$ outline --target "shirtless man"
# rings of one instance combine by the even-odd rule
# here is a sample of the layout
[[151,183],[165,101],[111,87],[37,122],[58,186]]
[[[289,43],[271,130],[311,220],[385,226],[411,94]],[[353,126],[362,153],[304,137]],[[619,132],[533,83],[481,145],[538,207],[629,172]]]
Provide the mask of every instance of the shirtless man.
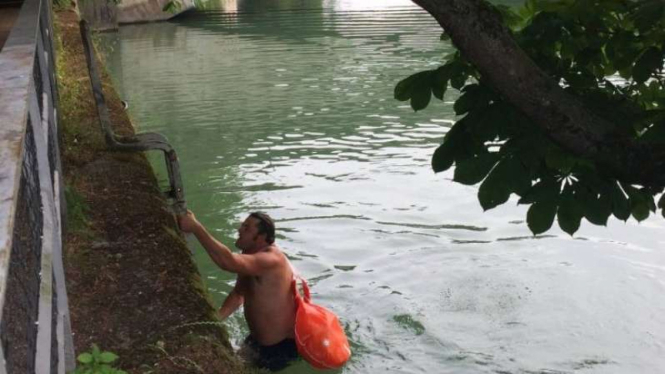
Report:
[[274,243],[275,235],[274,221],[266,214],[257,212],[249,214],[238,230],[238,238],[235,245],[242,250],[241,254],[233,253],[229,248],[212,237],[190,210],[186,214],[178,217],[179,225],[184,233],[193,233],[205,249],[213,261],[222,269],[237,274],[237,283],[223,303],[218,313],[221,319],[225,319],[242,305],[244,305],[244,314],[251,333],[244,343],[255,353],[256,365],[274,371],[282,369],[298,356],[294,338],[295,305],[291,286],[293,277],[292,268],[287,258]]

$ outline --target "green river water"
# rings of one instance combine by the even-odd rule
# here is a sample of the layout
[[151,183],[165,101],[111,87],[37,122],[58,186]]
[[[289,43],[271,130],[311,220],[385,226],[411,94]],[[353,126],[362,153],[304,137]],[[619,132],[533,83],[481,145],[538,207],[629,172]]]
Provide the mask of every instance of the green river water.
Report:
[[[654,217],[640,224],[612,221],[606,229],[585,223],[573,239],[558,229],[534,238],[524,222],[526,210],[512,202],[484,214],[476,199],[477,188],[452,183],[452,172],[435,175],[429,167],[430,156],[455,119],[452,108],[455,92],[418,114],[391,97],[396,82],[417,71],[438,66],[451,46],[439,40],[440,29],[430,16],[406,0],[220,0],[172,22],[123,26],[118,33],[103,35],[109,68],[139,130],[165,133],[179,153],[189,207],[220,240],[232,246],[236,228],[249,211],[263,210],[275,217],[278,227],[278,242],[302,275],[310,279],[315,301],[337,312],[348,330],[354,357],[340,373],[665,373],[665,220]],[[200,270],[218,307],[231,288],[235,277],[216,268],[198,245],[192,243]],[[248,331],[239,312],[228,323],[234,346],[239,344]],[[296,363],[286,373],[315,373],[303,363]]]

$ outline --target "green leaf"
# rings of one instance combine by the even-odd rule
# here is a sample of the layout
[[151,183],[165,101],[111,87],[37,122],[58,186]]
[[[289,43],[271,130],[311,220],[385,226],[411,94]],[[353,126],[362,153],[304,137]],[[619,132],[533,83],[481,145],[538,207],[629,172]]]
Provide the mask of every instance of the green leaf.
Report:
[[661,50],[655,47],[650,47],[642,54],[636,62],[633,68],[633,79],[638,83],[642,83],[651,77],[652,74],[662,67],[663,63],[663,54]]
[[549,201],[553,201],[556,202],[560,193],[560,182],[552,178],[539,181],[524,193],[518,202],[518,204],[526,204],[541,203]]
[[78,361],[84,364],[88,364],[92,363],[93,359],[93,356],[89,353],[81,353],[77,358]]
[[583,214],[583,210],[576,200],[572,193],[564,193],[561,203],[558,210],[557,217],[560,228],[567,233],[572,236],[579,228]]
[[465,92],[456,100],[453,107],[456,115],[460,115],[464,114],[468,112],[473,108],[474,104],[474,95],[470,92]]
[[527,213],[527,224],[529,228],[534,235],[537,235],[547,231],[551,228],[557,211],[557,204],[556,200],[546,200],[539,202],[533,203],[530,207]]
[[440,85],[436,84],[431,86],[432,93],[437,99],[442,100],[444,99],[445,92],[447,87],[443,85]]
[[458,61],[455,61],[449,64],[450,74],[450,83],[453,88],[460,90],[463,88],[468,78],[468,74],[465,67],[463,63]]
[[452,145],[450,141],[444,140],[444,143],[439,146],[435,151],[432,158],[431,164],[433,170],[437,173],[445,171],[451,167],[454,162],[454,150]]
[[590,195],[588,196],[581,197],[581,201],[584,213],[584,217],[590,222],[596,225],[606,226],[609,217],[612,213],[612,203],[609,195],[603,195],[596,197]]
[[665,194],[663,194],[659,200],[658,205],[658,206],[661,210],[661,213],[664,218],[665,218]]
[[457,99],[454,105],[454,109],[457,115],[461,115],[471,111],[486,110],[489,106],[494,97],[493,93],[486,85],[472,84],[467,85],[461,90],[463,94]]
[[449,70],[447,65],[438,68],[433,74],[433,78],[431,81],[431,90],[433,95],[440,100],[443,100],[445,92],[447,88],[449,77]]
[[641,141],[650,142],[665,142],[665,122],[661,122],[655,124],[647,129],[640,138]]
[[629,185],[622,185],[623,189],[627,192],[630,200],[631,212],[632,216],[639,222],[644,220],[649,217],[650,211],[655,211],[656,206],[653,202],[653,196],[644,190],[640,190],[636,188]]
[[103,363],[111,363],[118,359],[118,356],[115,354],[111,352],[106,351],[100,354],[100,361]]
[[403,101],[407,101],[413,96],[414,92],[422,88],[423,81],[428,83],[431,72],[430,70],[416,73],[400,81],[395,87],[394,92],[394,96],[396,100]]
[[620,77],[626,80],[629,80],[632,76],[632,66],[627,67],[622,69],[619,69],[619,73]]
[[510,116],[507,112],[505,103],[495,103],[483,108],[477,108],[464,117],[464,120],[468,122],[469,130],[474,136],[475,139],[483,142],[494,141],[498,138],[501,138],[501,134],[505,132],[511,125],[510,120]]
[[664,9],[662,1],[658,0],[644,0],[636,2],[635,6],[630,15],[630,18],[641,33],[647,31],[657,25],[663,16]]
[[459,90],[464,86],[468,77],[467,75],[459,74],[461,75],[456,75],[452,77],[450,82],[452,87]]
[[431,99],[431,89],[428,82],[427,86],[421,85],[417,86],[414,90],[411,98],[410,105],[414,111],[418,111],[423,109],[427,107]]
[[519,11],[521,16],[527,18],[531,18],[536,12],[538,8],[538,4],[536,0],[526,0],[523,6]]
[[649,217],[650,212],[648,204],[644,200],[640,200],[633,202],[631,199],[631,214],[639,223]]
[[532,187],[531,178],[527,170],[518,157],[510,157],[505,162],[505,172],[509,181],[508,185],[511,192],[513,192],[521,196]]
[[620,31],[607,42],[605,49],[606,55],[613,65],[616,70],[625,72],[633,63],[641,51],[637,46],[639,46],[639,40],[633,33],[627,30]]
[[[182,8],[182,4],[177,0],[173,0],[168,2],[167,2],[162,9],[163,12],[174,13],[178,11]],[[120,0],[116,1],[120,2]]]
[[631,206],[629,200],[616,182],[612,183],[609,191],[609,195],[612,203],[612,212],[615,217],[621,220],[626,221],[630,217],[631,213]]
[[472,158],[459,162],[456,166],[454,174],[454,181],[468,185],[473,185],[482,181],[487,175],[498,160],[498,155],[495,153],[484,153]]
[[519,194],[525,192],[530,186],[531,181],[522,164],[517,158],[509,157],[502,160],[497,164],[480,186],[478,196],[480,203],[484,210],[488,210],[493,208],[506,202],[512,191]]
[[435,172],[441,172],[446,170],[451,167],[454,161],[461,160],[472,157],[474,150],[474,145],[468,133],[464,118],[453,125],[444,138],[443,144],[435,150],[432,160],[432,167]]
[[577,71],[570,70],[565,75],[566,82],[571,86],[575,88],[585,89],[591,86],[596,86],[597,84],[596,77],[587,70],[575,70]]
[[574,187],[575,195],[575,199],[582,207],[584,217],[590,222],[596,225],[606,226],[609,217],[612,213],[612,201],[609,193],[598,193],[599,187],[607,184],[595,174],[585,176],[576,183]]
[[648,191],[644,190],[643,193],[648,207],[651,212],[656,212],[657,208],[654,198],[654,196],[650,193]]
[[564,174],[569,174],[575,163],[574,159],[557,147],[553,147],[546,153],[545,160],[546,164],[550,169],[557,170]]
[[502,18],[505,25],[511,28],[515,28],[522,22],[522,18],[510,7],[506,5],[498,4],[500,5],[494,5],[495,9],[500,13]]
[[437,70],[427,70],[412,75],[402,80],[395,86],[394,93],[395,100],[404,101],[411,99],[410,106],[416,111],[426,108],[431,99],[432,86],[437,79],[436,74]]
[[479,188],[478,197],[480,203],[484,211],[486,211],[504,203],[510,198],[510,191],[507,187],[507,183],[496,169],[496,167],[483,182]]
[[574,58],[578,50],[576,47],[576,44],[568,40],[564,41],[563,42],[560,51],[561,56],[565,59],[566,59],[570,60]]

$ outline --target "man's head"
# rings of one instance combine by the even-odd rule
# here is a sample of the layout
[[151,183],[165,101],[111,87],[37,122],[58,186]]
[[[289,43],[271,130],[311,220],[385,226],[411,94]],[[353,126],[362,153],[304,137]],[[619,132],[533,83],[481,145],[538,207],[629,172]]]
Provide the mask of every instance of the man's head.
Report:
[[275,237],[275,227],[274,222],[271,217],[264,213],[260,212],[253,212],[247,217],[238,230],[238,238],[236,242],[236,247],[243,250],[252,250],[259,249],[274,243]]

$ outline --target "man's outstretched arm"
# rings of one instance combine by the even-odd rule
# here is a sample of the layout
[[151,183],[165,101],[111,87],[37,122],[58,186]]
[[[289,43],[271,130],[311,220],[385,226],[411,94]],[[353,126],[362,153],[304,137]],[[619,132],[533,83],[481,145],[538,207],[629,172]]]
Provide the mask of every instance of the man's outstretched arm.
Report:
[[179,225],[182,231],[188,233],[193,233],[205,249],[211,258],[220,268],[237,274],[257,276],[262,274],[265,270],[277,264],[279,259],[273,254],[265,253],[260,253],[252,255],[237,254],[232,252],[229,248],[214,238],[196,218],[192,212],[188,211],[186,215],[178,216]]

